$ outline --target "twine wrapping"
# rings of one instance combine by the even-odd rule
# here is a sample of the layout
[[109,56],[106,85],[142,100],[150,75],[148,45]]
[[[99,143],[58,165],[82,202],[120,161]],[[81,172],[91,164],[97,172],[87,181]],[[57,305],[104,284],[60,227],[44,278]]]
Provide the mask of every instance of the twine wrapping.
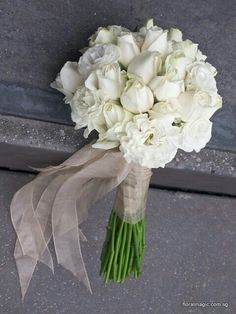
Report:
[[146,205],[147,198],[150,180],[152,173],[151,169],[141,166],[137,164],[133,164],[131,169],[128,175],[118,187],[116,196],[114,204],[114,210],[121,219],[128,223],[134,224],[143,219],[145,215]]

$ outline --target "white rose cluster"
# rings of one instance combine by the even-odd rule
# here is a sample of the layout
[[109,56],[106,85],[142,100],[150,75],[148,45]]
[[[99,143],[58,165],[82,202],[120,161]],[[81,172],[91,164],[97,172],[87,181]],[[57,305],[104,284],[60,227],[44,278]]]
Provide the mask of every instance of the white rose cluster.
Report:
[[92,130],[98,131],[98,139],[93,146],[104,149],[119,148],[128,162],[135,162],[150,168],[163,167],[173,159],[178,149],[188,152],[194,151],[199,152],[211,138],[212,123],[209,118],[222,106],[222,100],[217,91],[215,78],[216,70],[212,65],[206,62],[206,58],[198,48],[198,45],[189,40],[183,40],[181,31],[176,28],[165,30],[153,24],[153,20],[151,19],[138,31],[132,32],[125,28],[115,25],[99,28],[89,39],[89,47],[83,48],[83,53],[78,62],[66,62],[55,80],[51,85],[65,95],[65,102],[70,104],[72,112],[72,119],[76,125],[76,129],[86,127],[84,134],[86,138]]

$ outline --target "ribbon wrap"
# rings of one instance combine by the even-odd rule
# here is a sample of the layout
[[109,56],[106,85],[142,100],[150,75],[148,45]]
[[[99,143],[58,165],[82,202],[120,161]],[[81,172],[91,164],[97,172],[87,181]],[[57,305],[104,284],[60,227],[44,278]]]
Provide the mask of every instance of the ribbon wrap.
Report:
[[16,192],[11,203],[11,217],[17,236],[14,254],[19,275],[22,295],[22,298],[24,298],[37,263],[39,261],[45,264],[53,271],[53,262],[51,254],[48,248],[49,241],[53,239],[57,259],[58,263],[74,274],[78,279],[82,281],[92,293],[90,284],[82,256],[80,244],[80,240],[87,240],[79,228],[81,223],[85,221],[88,215],[88,208],[97,200],[120,184],[127,176],[133,166],[126,162],[121,152],[115,149],[109,150],[104,150],[92,148],[90,144],[77,152],[59,166],[42,169],[38,176],[31,182],[22,187],[19,191]]
[[131,169],[128,175],[118,187],[113,209],[121,219],[130,224],[134,224],[143,219],[145,215],[146,205],[147,198],[150,180],[152,173],[151,169],[141,166],[137,164],[133,164]]

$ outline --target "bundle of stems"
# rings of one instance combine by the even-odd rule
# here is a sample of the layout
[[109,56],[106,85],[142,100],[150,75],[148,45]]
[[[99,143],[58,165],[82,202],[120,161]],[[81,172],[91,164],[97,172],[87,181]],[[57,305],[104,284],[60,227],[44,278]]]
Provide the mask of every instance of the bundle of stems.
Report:
[[146,223],[144,218],[134,224],[127,223],[118,216],[114,210],[112,210],[107,227],[107,232],[101,255],[101,266],[100,275],[103,276],[106,283],[111,280],[115,283],[122,283],[129,275],[133,273],[134,277],[138,278],[141,274],[145,248],[145,232],[146,234],[145,225]]

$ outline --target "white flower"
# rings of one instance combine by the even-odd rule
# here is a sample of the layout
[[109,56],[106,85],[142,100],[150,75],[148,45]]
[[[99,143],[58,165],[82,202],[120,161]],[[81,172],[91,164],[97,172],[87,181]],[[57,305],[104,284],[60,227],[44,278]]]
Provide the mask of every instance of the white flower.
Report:
[[166,30],[154,25],[153,19],[149,19],[146,24],[137,31],[133,32],[120,26],[114,25],[99,28],[89,39],[89,46],[82,50],[83,55],[78,62],[67,62],[51,86],[65,94],[65,102],[71,105],[71,116],[76,129],[85,127],[84,136],[86,137],[94,130],[98,132],[98,138],[93,147],[105,149],[119,148],[128,162],[138,163],[143,166],[151,168],[163,167],[174,158],[178,148],[190,152],[194,150],[197,152],[204,147],[211,137],[212,124],[210,118],[222,105],[222,97],[218,95],[215,78],[216,70],[213,66],[205,62],[206,56],[198,49],[198,45],[189,40],[183,40],[182,32],[177,27]]
[[128,74],[135,77],[140,80],[145,84],[147,84],[160,72],[161,66],[161,58],[158,52],[155,52],[145,51],[134,58],[129,65],[127,70]]
[[155,103],[152,109],[148,111],[150,118],[154,119],[158,119],[164,121],[165,121],[166,124],[171,125],[176,122],[177,124],[180,119],[181,119],[180,112],[181,107],[178,102],[169,102],[165,101],[161,102]]
[[208,63],[200,62],[195,62],[188,70],[187,78],[186,79],[187,89],[190,90],[203,90],[207,92],[217,92],[216,83],[214,76],[216,75],[216,69]]
[[101,133],[99,134],[99,138],[95,144],[93,144],[93,147],[98,148],[104,149],[108,149],[119,146],[119,140],[122,135],[123,135],[125,128],[126,125],[128,121],[132,120],[133,116],[131,113],[123,109],[121,105],[116,101],[107,101],[103,106],[103,113],[105,120],[107,128],[106,132]]
[[86,79],[90,73],[95,70],[102,68],[107,65],[114,63],[120,58],[120,52],[118,47],[112,44],[102,44],[104,45],[99,45],[89,48],[82,56],[79,61],[80,71],[84,76]]
[[193,42],[189,40],[184,40],[186,41],[181,41],[173,43],[172,46],[173,50],[175,51],[179,51],[183,53],[187,58],[191,59],[191,61],[194,61],[196,57],[198,49],[198,44],[194,44]]
[[75,128],[78,129],[87,126],[87,128],[85,131],[84,136],[87,137],[91,131],[95,129],[100,133],[105,131],[105,121],[102,110],[103,109],[103,105],[105,102],[104,94],[100,91],[90,91],[84,87],[83,89],[78,89],[71,101],[70,104],[72,111],[71,115],[73,120],[76,124]]
[[121,35],[122,33],[126,32],[126,33],[130,31],[126,28],[116,25],[109,25],[111,26],[103,27],[99,27],[97,31],[89,38],[89,46],[93,46],[99,44],[108,44],[106,43],[116,44],[117,40],[117,37]]
[[50,87],[54,88],[58,90],[65,95],[66,104],[67,103],[68,103],[77,89],[83,84],[83,80],[81,75],[79,71],[79,67],[77,62],[71,62],[69,61],[65,63],[57,77],[55,81],[51,83]]
[[125,109],[133,113],[140,113],[148,111],[153,105],[154,101],[153,93],[149,87],[136,80],[129,80],[127,83],[125,88],[122,94],[120,99],[121,103]]
[[196,60],[199,61],[205,61],[207,58],[207,56],[203,54],[202,53],[198,48],[196,55]]
[[136,56],[140,54],[140,49],[137,44],[132,33],[127,33],[117,38],[117,45],[120,49],[120,58],[119,60],[123,66],[127,67],[131,60]]
[[102,90],[105,96],[106,94],[108,98],[114,99],[114,100],[119,98],[124,88],[126,80],[126,72],[121,70],[117,62],[103,67],[102,69],[98,69],[92,72],[89,76],[85,82],[85,86],[90,90]]
[[107,27],[109,31],[113,33],[115,37],[117,37],[123,34],[124,33],[130,32],[130,30],[124,27],[117,25],[111,25]]
[[177,151],[177,147],[173,140],[177,136],[179,132],[178,128],[174,127],[167,127],[165,123],[160,120],[155,119],[150,121],[147,114],[141,114],[134,117],[133,121],[128,122],[126,126],[126,136],[121,137],[120,142],[121,143],[120,148],[124,155],[125,159],[129,162],[133,162],[138,163],[145,167],[152,168],[164,167],[166,163],[170,162],[174,157]]
[[206,92],[202,91],[198,91],[196,92],[192,91],[188,91],[183,93],[178,97],[178,100],[180,107],[179,111],[181,116],[181,119],[186,122],[186,121],[190,121],[198,119],[202,117],[204,117],[210,119],[213,114],[219,109],[222,107],[222,100],[221,96],[215,93],[214,94],[210,94]]
[[97,44],[105,44],[110,43],[115,44],[116,42],[116,36],[112,33],[114,32],[109,31],[108,28],[103,27],[99,27],[97,31],[89,38],[89,46],[93,46]]
[[154,26],[152,27],[147,29],[145,38],[141,50],[144,51],[148,50],[149,51],[156,51],[160,53],[161,55],[165,56],[167,52],[167,34],[168,34],[167,30],[163,30],[163,29],[156,26]]
[[182,40],[182,33],[178,28],[172,27],[174,28],[170,28],[168,32],[168,40],[172,41],[181,42]]
[[133,115],[131,114],[125,110],[123,108],[117,101],[108,101],[104,104],[103,108],[103,112],[107,127],[110,128],[116,123],[118,122],[122,122],[124,119],[126,114],[129,114],[130,117]]
[[179,148],[187,152],[190,152],[194,150],[198,152],[208,143],[211,137],[212,123],[212,122],[207,119],[203,117],[196,120],[185,123],[182,128],[181,137]]
[[172,79],[177,80],[184,80],[186,75],[187,66],[191,64],[192,63],[191,59],[186,57],[184,53],[180,51],[176,51],[168,55],[165,61],[165,65],[164,65],[166,73],[174,73],[174,75],[172,75]]
[[172,80],[167,76],[156,76],[150,83],[149,85],[158,101],[164,101],[169,99],[178,97],[180,93],[184,91],[184,82],[183,80],[179,80],[175,81],[176,80]]
[[152,28],[154,26],[154,22],[153,18],[151,18],[147,20],[144,26],[139,29],[140,36],[141,35],[145,37],[146,34],[148,29]]

